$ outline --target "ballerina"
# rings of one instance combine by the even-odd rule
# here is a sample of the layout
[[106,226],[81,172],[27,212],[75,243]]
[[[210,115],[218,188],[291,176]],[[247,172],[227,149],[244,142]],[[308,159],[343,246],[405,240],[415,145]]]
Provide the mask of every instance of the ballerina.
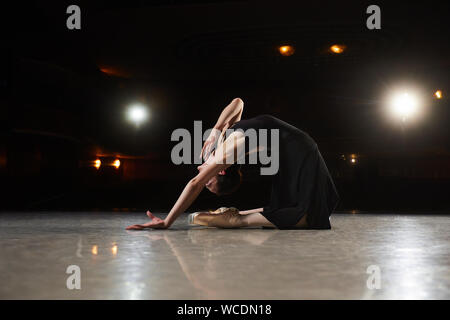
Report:
[[[203,145],[201,155],[206,161],[198,167],[198,174],[189,181],[176,202],[165,219],[156,218],[150,211],[146,212],[151,222],[129,226],[127,230],[139,230],[147,228],[164,229],[170,227],[180,214],[186,211],[205,187],[210,191],[218,195],[230,194],[238,189],[242,181],[242,176],[239,159],[250,156],[262,149],[273,149],[270,144],[263,144],[258,138],[258,146],[251,148],[248,137],[244,132],[251,129],[259,133],[261,129],[270,130],[278,130],[279,138],[277,149],[279,161],[278,171],[272,177],[272,185],[270,201],[266,206],[251,210],[241,211],[234,208],[228,208],[219,212],[204,212],[191,214],[188,219],[190,224],[224,228],[261,227],[269,227],[281,229],[297,228],[324,229],[331,228],[329,217],[337,205],[339,198],[334,183],[316,143],[307,133],[279,119],[269,115],[262,115],[246,120],[241,120],[244,104],[241,99],[235,98],[221,113],[210,135]],[[227,129],[233,129],[231,134],[226,135]]]

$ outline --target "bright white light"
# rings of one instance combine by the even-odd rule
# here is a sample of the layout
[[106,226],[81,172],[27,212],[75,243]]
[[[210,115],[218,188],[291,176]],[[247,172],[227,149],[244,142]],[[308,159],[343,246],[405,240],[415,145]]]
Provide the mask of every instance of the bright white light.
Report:
[[116,159],[113,163],[112,165],[117,169],[119,169],[119,168],[121,164],[120,160],[118,159]]
[[148,114],[147,110],[144,106],[140,105],[134,105],[128,108],[127,114],[128,120],[134,123],[138,126],[148,118]]
[[94,168],[95,166],[98,170],[100,168],[101,164],[101,160],[100,159],[96,159],[94,162]]
[[416,115],[418,111],[419,107],[419,103],[417,97],[407,92],[403,92],[397,94],[392,97],[391,104],[391,110],[395,115],[400,117],[404,122],[408,118]]

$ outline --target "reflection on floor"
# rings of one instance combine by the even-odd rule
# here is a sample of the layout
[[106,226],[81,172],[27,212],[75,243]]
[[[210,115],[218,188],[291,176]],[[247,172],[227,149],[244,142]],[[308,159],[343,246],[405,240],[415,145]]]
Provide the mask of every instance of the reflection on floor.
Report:
[[[450,216],[440,215],[336,214],[332,216],[333,229],[324,231],[252,229],[231,230],[197,227],[188,227],[184,216],[169,230],[125,231],[127,225],[146,221],[146,215],[134,213],[96,213],[75,212],[71,213],[0,213],[0,299],[247,299],[450,299]],[[69,265],[79,265],[81,273],[81,289],[69,290],[65,284],[69,275],[65,272]],[[379,280],[381,287],[376,289]]]

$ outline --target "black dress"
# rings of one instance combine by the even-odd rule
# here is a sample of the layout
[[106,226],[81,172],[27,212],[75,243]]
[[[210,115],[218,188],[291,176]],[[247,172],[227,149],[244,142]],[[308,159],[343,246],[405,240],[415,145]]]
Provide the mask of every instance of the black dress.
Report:
[[[279,168],[277,173],[273,175],[270,201],[261,214],[265,217],[279,229],[286,229],[294,227],[306,213],[308,228],[315,229],[331,229],[329,218],[339,199],[337,191],[331,176],[314,140],[305,132],[281,120],[269,115],[262,115],[254,118],[239,121],[233,125],[232,129],[240,129],[244,131],[248,129],[279,129]],[[246,148],[248,148],[248,139],[246,135]],[[270,144],[265,147],[271,148]]]

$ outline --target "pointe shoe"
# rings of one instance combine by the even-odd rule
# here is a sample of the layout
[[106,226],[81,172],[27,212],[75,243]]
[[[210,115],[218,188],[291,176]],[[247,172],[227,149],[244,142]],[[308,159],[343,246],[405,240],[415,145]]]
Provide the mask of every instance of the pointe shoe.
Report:
[[213,211],[210,211],[210,213],[217,214],[221,214],[230,210],[231,211],[239,213],[239,210],[237,208],[233,207],[221,207]]
[[[239,214],[239,210],[233,207],[229,207],[231,208],[226,208],[223,212],[218,214],[201,212],[197,212],[188,215],[188,225],[198,225],[212,227],[228,228],[232,228],[239,225],[236,221],[236,219],[240,219],[241,215]],[[196,219],[196,218],[200,213],[204,214]]]
[[194,223],[194,218],[200,213],[196,212],[194,213],[192,213],[188,215],[188,224],[191,225],[196,225],[198,224]]
[[[194,212],[196,213],[189,214],[188,217],[188,223],[189,225],[198,226],[209,226],[209,223],[214,216],[204,212]],[[204,214],[203,216],[196,218],[200,213]],[[205,215],[206,213],[206,217]]]
[[211,210],[210,213],[216,214],[220,214],[224,212],[229,208],[226,207],[221,207],[215,210]]

